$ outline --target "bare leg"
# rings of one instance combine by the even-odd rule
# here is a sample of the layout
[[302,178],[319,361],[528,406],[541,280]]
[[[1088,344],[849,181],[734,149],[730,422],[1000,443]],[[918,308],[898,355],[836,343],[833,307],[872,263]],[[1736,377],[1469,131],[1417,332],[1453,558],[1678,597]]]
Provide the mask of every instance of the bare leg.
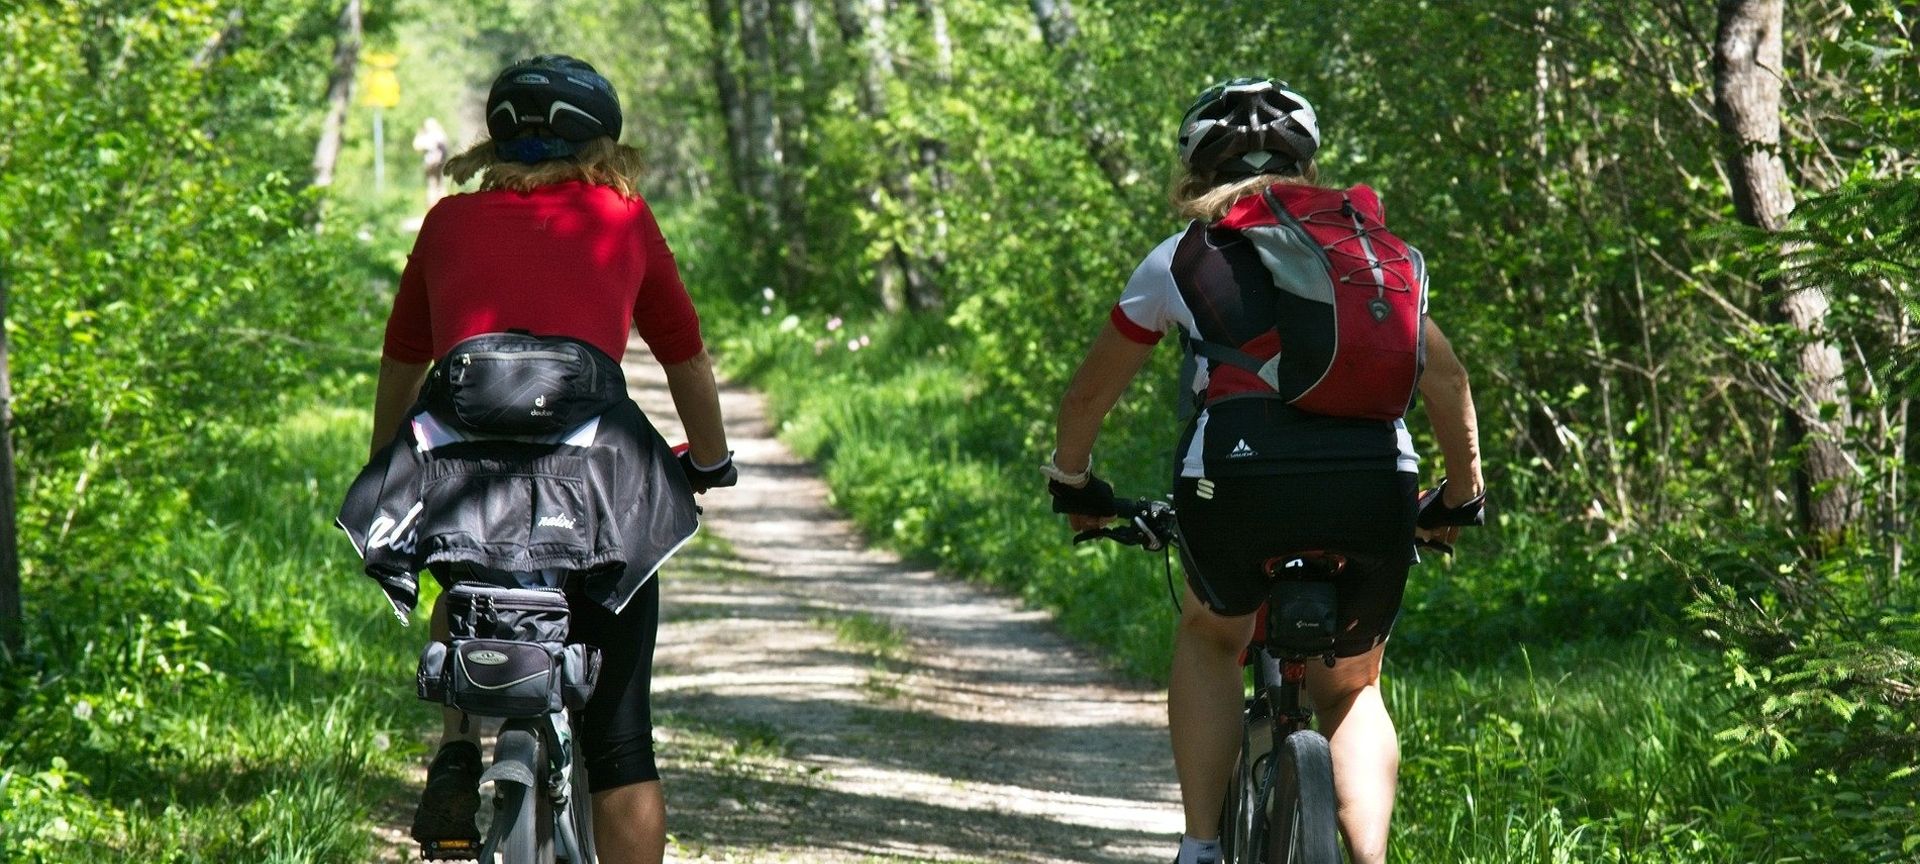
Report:
[[1340,659],[1332,669],[1309,663],[1307,684],[1316,709],[1320,730],[1329,738],[1339,807],[1339,820],[1353,864],[1383,864],[1385,856],[1399,763],[1397,733],[1382,699],[1379,680],[1384,644],[1363,655]]
[[1210,611],[1188,588],[1177,633],[1168,699],[1169,725],[1186,820],[1186,835],[1198,839],[1216,838],[1224,797],[1240,747],[1239,717],[1244,703],[1244,687],[1238,658],[1251,637],[1254,624],[1253,615],[1225,618]]
[[664,858],[666,813],[661,784],[658,780],[616,787],[593,795],[594,832],[600,864],[660,864]]

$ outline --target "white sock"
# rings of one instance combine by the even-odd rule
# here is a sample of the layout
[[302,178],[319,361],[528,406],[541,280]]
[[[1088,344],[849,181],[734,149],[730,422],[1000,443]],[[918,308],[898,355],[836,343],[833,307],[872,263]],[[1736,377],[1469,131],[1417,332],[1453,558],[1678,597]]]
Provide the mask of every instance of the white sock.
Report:
[[1218,838],[1211,840],[1198,840],[1182,834],[1177,864],[1218,864],[1222,856],[1222,851]]

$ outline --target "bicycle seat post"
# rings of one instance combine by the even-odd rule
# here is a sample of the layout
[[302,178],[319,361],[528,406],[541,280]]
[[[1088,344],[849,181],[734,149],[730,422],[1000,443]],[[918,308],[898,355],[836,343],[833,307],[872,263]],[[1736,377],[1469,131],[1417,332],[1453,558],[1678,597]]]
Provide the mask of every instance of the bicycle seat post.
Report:
[[1300,729],[1310,726],[1312,714],[1301,695],[1308,659],[1322,657],[1332,660],[1338,596],[1333,582],[1346,567],[1347,559],[1339,554],[1320,551],[1304,551],[1268,558],[1263,568],[1270,581],[1270,595],[1266,610],[1265,632],[1268,651],[1280,661],[1281,677],[1269,690],[1270,707],[1276,720]]

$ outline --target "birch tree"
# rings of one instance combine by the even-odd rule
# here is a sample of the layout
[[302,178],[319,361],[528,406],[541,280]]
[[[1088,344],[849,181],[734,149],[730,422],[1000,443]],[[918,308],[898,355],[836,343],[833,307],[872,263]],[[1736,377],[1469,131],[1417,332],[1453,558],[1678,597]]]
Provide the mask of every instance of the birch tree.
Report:
[[[1715,115],[1721,128],[1727,173],[1736,212],[1741,221],[1773,234],[1785,229],[1795,202],[1781,152],[1781,109],[1783,45],[1783,0],[1720,0],[1714,51]],[[1801,528],[1819,541],[1831,540],[1858,520],[1860,500],[1847,450],[1846,428],[1851,412],[1840,354],[1825,327],[1830,304],[1826,295],[1813,287],[1780,279],[1770,286],[1769,294],[1781,297],[1770,312],[1800,336],[1785,414],[1789,445],[1805,452],[1795,470],[1794,493]]]
[[347,0],[339,17],[332,71],[329,76],[327,112],[323,120],[321,135],[316,147],[312,164],[315,186],[330,186],[341,149],[346,117],[351,104],[354,80],[363,33],[361,0]]

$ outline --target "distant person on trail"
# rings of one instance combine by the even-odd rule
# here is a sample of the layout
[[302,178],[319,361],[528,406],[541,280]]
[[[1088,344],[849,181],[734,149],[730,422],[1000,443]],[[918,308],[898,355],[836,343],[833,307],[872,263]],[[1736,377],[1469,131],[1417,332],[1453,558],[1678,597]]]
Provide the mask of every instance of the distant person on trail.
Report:
[[449,154],[449,139],[442,125],[432,116],[424,120],[421,128],[412,141],[412,148],[422,154],[426,201],[429,209],[445,195],[445,181],[444,170]]
[[[643,168],[638,152],[617,142],[623,120],[614,88],[587,63],[561,55],[545,55],[508,66],[493,83],[486,105],[490,139],[448,161],[448,172],[457,183],[479,175],[480,191],[446,197],[428,212],[406,265],[386,328],[376,396],[368,492],[406,516],[373,517],[372,505],[356,508],[357,480],[341,521],[399,612],[413,606],[413,574],[423,566],[447,585],[446,565],[475,563],[517,571],[475,556],[492,548],[453,531],[516,521],[526,549],[542,540],[541,554],[589,527],[575,523],[578,513],[612,513],[641,530],[620,536],[628,570],[566,571],[573,638],[601,649],[603,661],[597,685],[574,727],[592,798],[596,844],[603,864],[662,861],[666,813],[652,741],[650,682],[660,590],[653,568],[690,536],[696,520],[693,493],[736,483],[715,384],[698,318],[655,217],[634,187]],[[455,345],[480,335],[560,340],[591,349],[593,398],[610,406],[595,417],[545,438],[461,434],[441,406]],[[404,499],[392,490],[395,471],[420,473],[462,459],[513,468],[542,458],[540,479],[597,464],[595,448],[610,440],[629,444],[614,462],[631,488],[600,489],[598,472],[585,477],[582,509],[563,512],[568,502],[513,500],[519,516],[461,511],[459,495],[530,495],[514,483],[440,483],[462,490],[436,501],[432,478]],[[477,839],[479,728],[451,708],[411,829],[416,840]],[[618,364],[635,329],[664,368],[690,446],[677,457],[629,399]],[[446,604],[439,603],[433,616],[434,639],[448,638]],[[448,535],[467,541],[466,558],[445,555]],[[376,556],[403,556],[376,573]],[[467,522],[452,526],[431,524],[436,518]]]
[[[1180,171],[1170,199],[1189,225],[1160,244],[1140,263],[1069,385],[1058,410],[1056,450],[1044,468],[1054,506],[1077,532],[1102,526],[1116,514],[1114,490],[1090,470],[1101,423],[1167,332],[1177,332],[1187,355],[1182,384],[1184,431],[1176,451],[1174,492],[1187,588],[1177,631],[1168,700],[1170,730],[1186,821],[1176,864],[1212,864],[1220,859],[1219,818],[1238,752],[1244,683],[1238,657],[1253,635],[1256,611],[1268,597],[1265,561],[1289,553],[1326,549],[1348,557],[1340,591],[1335,665],[1308,664],[1307,688],[1332,752],[1340,826],[1355,864],[1384,862],[1399,761],[1397,736],[1378,686],[1384,646],[1399,611],[1416,538],[1417,459],[1402,417],[1416,388],[1426,406],[1446,467],[1437,505],[1477,520],[1483,494],[1475,416],[1466,372],[1439,328],[1426,315],[1426,275],[1420,254],[1385,231],[1377,198],[1365,185],[1343,190],[1316,186],[1317,119],[1309,103],[1281,81],[1240,78],[1207,88],[1184,115],[1179,132]],[[1330,361],[1339,357],[1382,358],[1366,375]],[[1421,535],[1450,544],[1459,529],[1442,528]],[[1308,236],[1330,224],[1334,241]],[[1362,344],[1378,328],[1379,344]]]

